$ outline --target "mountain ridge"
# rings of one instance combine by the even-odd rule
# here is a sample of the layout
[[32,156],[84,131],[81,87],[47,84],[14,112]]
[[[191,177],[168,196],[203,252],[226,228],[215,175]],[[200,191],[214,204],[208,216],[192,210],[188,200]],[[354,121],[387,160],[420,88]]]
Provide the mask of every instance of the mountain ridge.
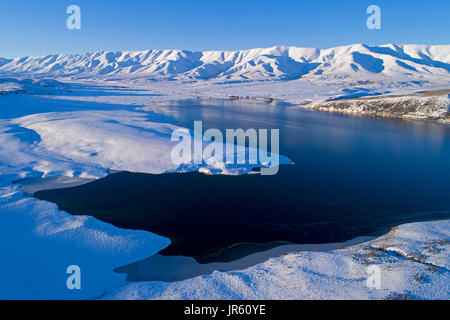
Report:
[[364,44],[353,44],[326,49],[306,48],[291,46],[279,46],[242,50],[208,51],[167,50],[119,51],[100,51],[83,54],[65,54],[7,59],[0,58],[0,76],[25,75],[63,77],[81,77],[85,76],[100,77],[120,76],[125,77],[144,77],[174,80],[183,79],[206,80],[216,79],[225,80],[292,80],[306,77],[318,79],[381,76],[399,76],[411,78],[450,77],[450,45],[389,44],[378,46],[372,46]]

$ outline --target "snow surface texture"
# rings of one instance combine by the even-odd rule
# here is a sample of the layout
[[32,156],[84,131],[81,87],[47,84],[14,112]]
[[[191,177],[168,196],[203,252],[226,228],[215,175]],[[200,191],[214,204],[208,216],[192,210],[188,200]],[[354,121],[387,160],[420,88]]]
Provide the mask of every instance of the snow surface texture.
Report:
[[[179,282],[167,283],[163,282],[131,283],[103,297],[105,299],[186,299],[190,300],[209,299],[229,299],[233,300],[248,299],[277,299],[281,300],[298,299],[447,299],[450,291],[450,261],[449,257],[450,221],[407,224],[394,229],[387,235],[368,243],[337,251],[319,252],[309,251],[294,253],[271,259],[266,262],[242,271],[230,272],[216,272],[208,276],[203,276]],[[378,266],[380,273],[380,288],[371,288],[367,284],[369,266]]]

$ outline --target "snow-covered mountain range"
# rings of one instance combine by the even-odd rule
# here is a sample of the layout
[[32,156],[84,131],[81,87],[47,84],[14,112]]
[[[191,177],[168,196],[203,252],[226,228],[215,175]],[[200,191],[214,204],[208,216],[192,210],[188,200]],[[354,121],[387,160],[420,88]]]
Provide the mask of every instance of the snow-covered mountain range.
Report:
[[280,46],[271,48],[234,51],[213,51],[197,52],[177,50],[161,50],[110,52],[98,52],[80,55],[63,54],[38,57],[27,57],[12,59],[0,59],[0,76],[22,75],[45,76],[98,77],[102,76],[127,77],[145,77],[157,79],[215,79],[227,81],[264,80],[272,79],[281,80],[289,80],[301,78],[327,79],[357,77],[366,78],[370,76],[391,76],[419,79],[450,77],[450,45],[393,45],[372,46],[361,44],[356,44],[326,49],[318,49]]

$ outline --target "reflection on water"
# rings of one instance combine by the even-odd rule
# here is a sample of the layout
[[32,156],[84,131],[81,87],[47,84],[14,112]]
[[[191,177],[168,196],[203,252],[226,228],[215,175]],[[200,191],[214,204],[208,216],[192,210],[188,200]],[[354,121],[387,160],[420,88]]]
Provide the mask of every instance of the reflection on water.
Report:
[[450,205],[448,194],[450,187],[450,127],[428,123],[355,117],[302,110],[290,105],[243,101],[189,100],[154,106],[149,110],[175,117],[179,125],[192,127],[195,120],[202,120],[205,129],[216,128],[223,130],[230,128],[280,129],[280,153],[292,159],[297,165],[282,167],[278,175],[269,178],[256,175],[236,177],[214,177],[197,174],[172,174],[159,176],[122,173],[77,188],[39,192],[35,196],[55,202],[72,214],[89,214],[121,227],[145,229],[169,237],[174,243],[161,253],[168,255],[189,255],[202,262],[231,260],[253,251],[248,246],[233,253],[228,247],[238,243],[267,243],[275,241],[302,243],[341,242],[358,236],[379,234],[394,225],[410,221],[448,218]]

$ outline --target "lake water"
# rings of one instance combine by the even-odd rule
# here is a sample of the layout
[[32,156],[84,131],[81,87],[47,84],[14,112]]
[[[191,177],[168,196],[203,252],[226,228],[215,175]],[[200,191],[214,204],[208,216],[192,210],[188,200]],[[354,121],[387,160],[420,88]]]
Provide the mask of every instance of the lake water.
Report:
[[196,173],[156,175],[121,173],[114,174],[104,179],[74,188],[37,192],[36,197],[57,203],[60,208],[73,214],[88,214],[123,228],[147,230],[170,238],[173,244],[163,251],[162,255],[182,255],[196,258],[198,262],[230,261],[257,251],[288,243],[298,244],[340,242],[360,236],[380,235],[394,226],[407,222],[450,218],[450,127],[423,122],[377,119],[309,111],[285,104],[248,101],[187,100],[154,105],[150,110],[177,118],[179,125],[193,128],[193,121],[202,120],[204,129],[217,128],[222,130],[234,128],[280,129],[280,153],[295,161],[295,165],[282,166],[277,176],[208,176]]

